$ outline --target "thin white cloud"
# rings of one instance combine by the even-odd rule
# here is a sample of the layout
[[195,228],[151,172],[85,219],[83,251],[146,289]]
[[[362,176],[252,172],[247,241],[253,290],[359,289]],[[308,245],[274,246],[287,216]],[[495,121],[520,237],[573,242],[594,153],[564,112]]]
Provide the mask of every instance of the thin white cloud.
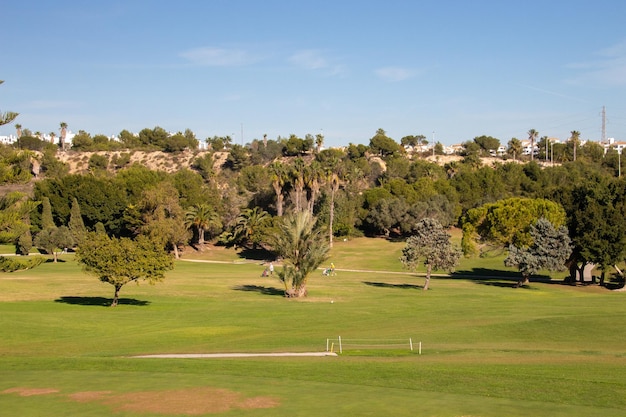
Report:
[[314,49],[307,49],[298,51],[292,54],[288,59],[291,64],[303,69],[313,71],[322,71],[329,75],[341,75],[345,74],[346,70],[344,66],[326,58],[322,51]]
[[530,86],[531,85],[518,84],[519,86],[532,90],[550,95],[581,102],[588,102],[588,100],[587,100],[569,95],[560,93],[555,91],[536,87]]
[[194,65],[223,67],[234,66],[242,66],[251,64],[260,60],[260,57],[254,55],[243,49],[230,49],[214,47],[203,47],[188,50],[181,53],[180,56],[184,58]]
[[596,52],[600,59],[568,64],[568,68],[581,71],[578,75],[566,81],[576,84],[588,84],[604,86],[626,86],[626,41],[621,42]]
[[321,55],[320,51],[314,50],[303,50],[293,54],[288,61],[297,66],[310,70],[315,70],[327,68],[329,65],[327,60]]
[[26,103],[25,108],[35,110],[58,109],[74,107],[78,107],[80,103],[69,101],[45,100],[37,100]]
[[416,72],[413,70],[401,67],[383,67],[375,70],[375,74],[382,79],[389,82],[397,82],[406,80],[411,78],[415,76]]

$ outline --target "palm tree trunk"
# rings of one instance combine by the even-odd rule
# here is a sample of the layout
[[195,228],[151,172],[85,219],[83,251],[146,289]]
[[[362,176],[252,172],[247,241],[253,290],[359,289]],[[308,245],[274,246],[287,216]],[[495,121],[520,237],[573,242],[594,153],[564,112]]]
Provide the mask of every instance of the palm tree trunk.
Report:
[[204,228],[200,227],[198,229],[198,241],[199,245],[204,245],[205,241],[204,239],[205,233],[205,232]]
[[334,189],[332,190],[331,191],[331,195],[329,211],[329,247],[332,248],[333,246],[333,234],[334,212],[334,203],[335,193]]

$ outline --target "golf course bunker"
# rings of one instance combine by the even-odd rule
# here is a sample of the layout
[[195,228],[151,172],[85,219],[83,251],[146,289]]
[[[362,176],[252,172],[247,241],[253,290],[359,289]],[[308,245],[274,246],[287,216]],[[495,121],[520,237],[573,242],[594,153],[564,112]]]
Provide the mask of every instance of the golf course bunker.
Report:
[[337,354],[333,352],[304,352],[300,353],[224,353],[202,354],[157,354],[133,356],[130,358],[237,358],[260,357],[314,357],[337,356]]

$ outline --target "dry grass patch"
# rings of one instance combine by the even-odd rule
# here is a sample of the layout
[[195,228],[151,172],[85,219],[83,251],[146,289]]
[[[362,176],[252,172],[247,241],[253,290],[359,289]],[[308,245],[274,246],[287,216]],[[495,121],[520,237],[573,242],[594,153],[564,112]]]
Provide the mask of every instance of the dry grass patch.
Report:
[[[280,401],[276,398],[264,397],[256,397],[246,398],[243,394],[228,390],[209,387],[200,387],[187,389],[160,391],[133,392],[117,394],[111,391],[89,391],[73,393],[66,396],[72,401],[83,403],[90,403],[94,402],[111,407],[115,412],[124,411],[173,415],[199,415],[221,413],[238,409],[260,409],[273,408],[280,405]],[[52,388],[37,388],[17,387],[2,391],[3,394],[16,394],[23,397],[38,395],[55,394],[60,391]]]
[[46,395],[60,392],[56,389],[50,388],[33,388],[19,387],[15,387],[2,391],[3,394],[16,394],[23,397],[33,396],[40,395]]

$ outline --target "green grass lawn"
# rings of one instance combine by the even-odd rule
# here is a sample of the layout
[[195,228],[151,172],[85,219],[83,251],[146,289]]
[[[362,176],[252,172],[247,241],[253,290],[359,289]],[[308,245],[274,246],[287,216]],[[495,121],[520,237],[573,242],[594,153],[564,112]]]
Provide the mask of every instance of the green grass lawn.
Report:
[[[502,266],[502,255],[463,261],[453,276],[433,278],[430,291],[422,292],[423,276],[404,272],[398,260],[403,244],[374,239],[357,239],[334,244],[331,259],[339,270],[337,277],[311,276],[307,300],[286,300],[278,279],[261,277],[262,261],[242,262],[236,251],[220,248],[184,257],[221,261],[217,263],[178,261],[164,282],[154,286],[129,284],[122,289],[120,306],[108,308],[114,288],[82,273],[71,255],[62,255],[59,264],[46,263],[33,270],[0,275],[0,414],[15,416],[163,416],[157,412],[122,407],[147,392],[158,393],[156,404],[172,401],[170,395],[210,388],[235,392],[246,398],[272,398],[272,407],[238,407],[222,413],[229,416],[319,416],[323,415],[480,417],[511,416],[623,416],[626,411],[626,352],[622,318],[626,312],[626,293],[613,292],[594,286],[565,286],[554,280],[531,284],[528,288],[512,289],[516,276]],[[407,340],[406,348],[368,350],[347,345],[342,356],[317,358],[137,359],[132,355],[166,353],[262,352],[301,352],[325,350],[328,337],[346,340]],[[422,356],[408,350],[408,339],[422,343]],[[165,415],[212,415],[178,412]]]

